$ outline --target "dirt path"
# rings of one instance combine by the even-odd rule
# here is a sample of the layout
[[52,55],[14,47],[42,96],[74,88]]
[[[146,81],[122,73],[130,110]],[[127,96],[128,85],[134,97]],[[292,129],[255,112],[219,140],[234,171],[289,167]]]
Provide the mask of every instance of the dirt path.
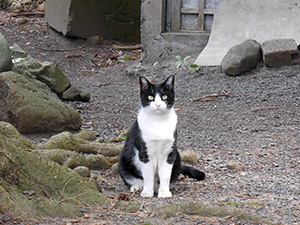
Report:
[[[300,96],[300,66],[276,68],[267,68],[262,65],[257,69],[240,77],[230,77],[222,74],[218,68],[202,68],[200,72],[181,68],[177,69],[173,66],[176,61],[163,65],[150,66],[139,75],[126,75],[126,69],[139,57],[140,51],[126,51],[112,50],[111,45],[96,47],[89,47],[84,40],[66,39],[47,27],[43,19],[39,17],[24,17],[27,21],[23,24],[17,24],[17,17],[13,17],[4,12],[0,12],[1,31],[6,37],[10,44],[17,43],[35,58],[54,62],[71,80],[73,85],[90,92],[92,97],[90,103],[70,102],[81,113],[83,120],[83,128],[94,130],[102,137],[107,139],[117,135],[118,131],[128,128],[134,120],[139,106],[139,89],[137,76],[142,75],[155,81],[161,81],[173,73],[176,77],[176,106],[179,118],[178,130],[179,134],[178,146],[181,151],[191,149],[197,152],[199,163],[194,166],[205,171],[208,178],[203,182],[194,182],[188,179],[178,182],[173,189],[174,197],[164,200],[155,198],[148,200],[143,199],[137,194],[131,198],[143,205],[136,213],[125,213],[114,207],[114,199],[110,208],[85,209],[90,218],[84,218],[48,221],[47,223],[62,224],[159,224],[244,224],[233,217],[226,218],[197,216],[178,213],[165,220],[152,212],[153,209],[175,203],[198,200],[210,206],[221,206],[231,209],[240,209],[248,213],[282,224],[300,224],[300,112],[299,108]],[[105,194],[116,199],[121,192],[129,193],[120,178],[111,176],[110,171],[106,171],[101,184]],[[230,169],[228,165],[230,161],[240,166],[240,170]],[[127,55],[129,60],[115,64]]]

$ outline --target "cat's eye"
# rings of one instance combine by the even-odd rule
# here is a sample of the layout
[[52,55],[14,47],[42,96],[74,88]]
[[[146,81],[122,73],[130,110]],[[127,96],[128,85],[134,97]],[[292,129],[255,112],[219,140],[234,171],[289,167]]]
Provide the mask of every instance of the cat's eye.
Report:
[[148,100],[153,101],[154,99],[154,97],[150,95],[148,96]]
[[167,95],[163,95],[162,98],[164,100],[165,100],[169,97]]

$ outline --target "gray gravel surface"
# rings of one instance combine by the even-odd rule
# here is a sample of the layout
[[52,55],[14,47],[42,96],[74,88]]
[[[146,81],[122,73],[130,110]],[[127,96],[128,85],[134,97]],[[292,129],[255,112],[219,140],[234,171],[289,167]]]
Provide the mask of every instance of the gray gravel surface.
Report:
[[[110,54],[125,54],[139,57],[139,52],[125,52],[111,51],[109,46],[99,47],[80,47],[86,43],[82,40],[67,40],[47,27],[42,18],[27,18],[28,22],[22,25],[15,24],[13,17],[10,22],[3,24],[0,30],[7,38],[10,44],[17,43],[35,58],[55,62],[58,66],[71,80],[73,85],[91,93],[90,103],[67,102],[80,111],[83,121],[83,128],[96,131],[99,136],[108,139],[117,135],[118,131],[129,128],[134,120],[139,106],[139,95],[138,76],[143,75],[151,80],[160,82],[170,75],[176,75],[176,107],[179,118],[178,129],[178,146],[180,151],[191,149],[197,152],[199,163],[193,166],[206,172],[207,178],[204,182],[194,182],[188,179],[178,182],[173,189],[174,197],[168,200],[154,199],[146,200],[135,195],[134,199],[143,203],[143,214],[131,215],[113,211],[101,216],[100,209],[89,210],[95,221],[106,221],[115,224],[151,222],[155,224],[245,224],[241,222],[236,222],[230,218],[211,220],[184,215],[176,215],[166,220],[148,214],[146,209],[191,200],[199,200],[207,204],[241,209],[248,213],[268,219],[275,223],[284,224],[300,224],[300,103],[300,66],[270,68],[260,65],[257,69],[238,77],[225,76],[218,67],[202,68],[199,72],[182,68],[176,69],[174,65],[176,61],[163,63],[155,66],[151,65],[135,75],[126,75],[127,68],[132,66],[133,60],[109,67],[100,67],[95,65]],[[119,177],[111,177],[108,171],[103,184],[105,194],[117,197],[119,193],[128,191]],[[227,164],[231,161],[240,166],[241,170],[229,169]],[[54,223],[66,222],[54,220]],[[90,223],[84,220],[83,224]]]

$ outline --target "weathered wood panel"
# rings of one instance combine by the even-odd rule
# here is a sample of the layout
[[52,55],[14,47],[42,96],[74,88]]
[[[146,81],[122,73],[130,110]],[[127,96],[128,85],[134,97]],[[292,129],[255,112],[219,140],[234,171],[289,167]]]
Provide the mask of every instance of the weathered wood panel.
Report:
[[218,6],[221,0],[165,0],[166,7],[165,24],[165,29],[167,32],[172,31],[176,32],[181,31],[193,31],[210,30],[212,25],[213,19],[213,15],[215,10]]

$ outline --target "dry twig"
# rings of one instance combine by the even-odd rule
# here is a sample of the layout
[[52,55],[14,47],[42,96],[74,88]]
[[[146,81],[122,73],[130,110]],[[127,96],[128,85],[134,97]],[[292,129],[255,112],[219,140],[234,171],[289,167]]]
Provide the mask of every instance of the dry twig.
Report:
[[219,99],[219,97],[230,97],[230,95],[225,91],[224,90],[223,94],[214,94],[206,96],[205,96],[191,100],[194,102],[197,101],[214,101]]
[[142,48],[142,45],[140,44],[136,44],[138,45],[125,45],[127,46],[119,45],[113,45],[113,49],[120,50],[134,50]]

